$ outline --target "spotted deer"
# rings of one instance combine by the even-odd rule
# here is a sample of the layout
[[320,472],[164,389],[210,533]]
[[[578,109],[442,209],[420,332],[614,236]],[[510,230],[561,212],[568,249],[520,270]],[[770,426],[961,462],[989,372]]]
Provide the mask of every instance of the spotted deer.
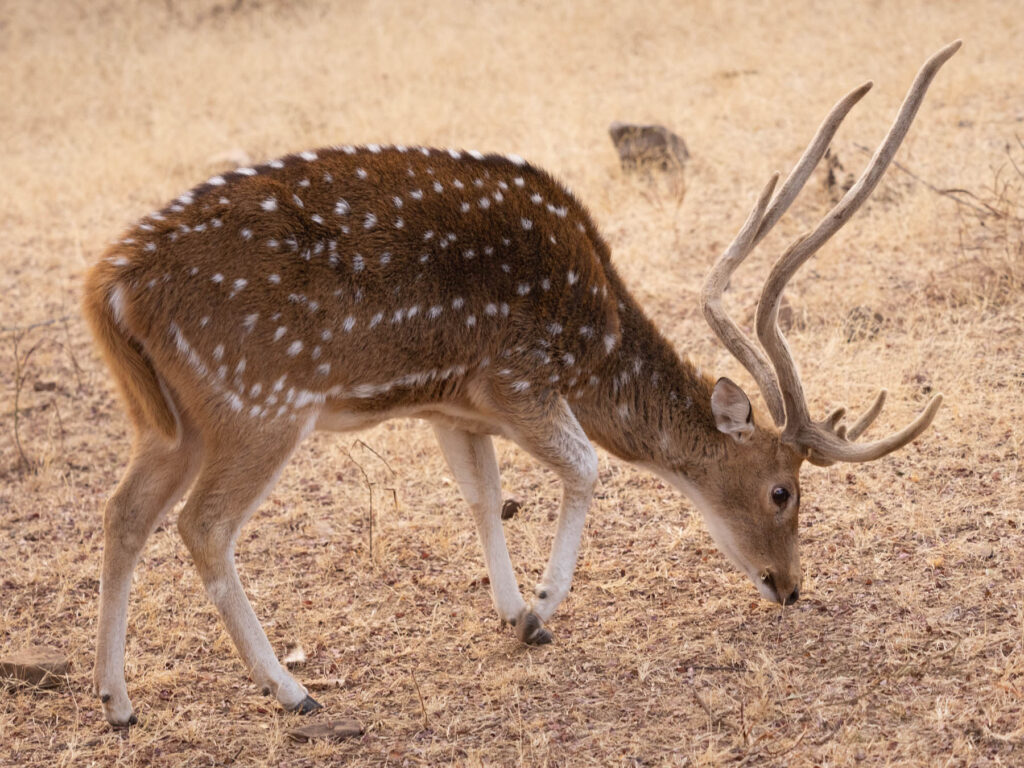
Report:
[[[132,572],[144,542],[167,511],[191,488],[177,525],[210,597],[257,684],[290,711],[308,712],[320,707],[277,660],[235,572],[234,551],[240,529],[271,489],[298,444],[314,430],[353,431],[397,416],[427,419],[478,527],[496,611],[525,644],[552,640],[545,625],[569,591],[583,526],[599,471],[592,440],[617,457],[648,469],[681,490],[700,510],[719,548],[769,600],[793,604],[802,584],[797,535],[800,464],[872,461],[910,442],[929,426],[942,400],[937,395],[909,426],[875,443],[854,442],[880,411],[885,393],[848,429],[841,410],[812,422],[793,359],[776,321],[781,294],[789,278],[868,198],[901,142],[938,68],[960,47],[957,41],[936,54],[920,71],[890,131],[860,179],[814,231],[798,239],[775,264],[761,294],[755,323],[762,350],[722,311],[721,297],[730,275],[785,212],[815,167],[847,112],[871,86],[857,88],[834,107],[785,183],[770,180],[735,240],[712,268],[700,298],[711,328],[757,381],[771,418],[755,412],[743,391],[727,378],[714,379],[680,356],[653,325],[621,280],[589,213],[562,184],[517,156],[399,146],[347,146],[309,151],[212,177],[137,224],[88,272],[84,310],[136,429],[131,465],[106,507],[95,687],[111,724],[135,723],[123,673],[127,605]],[[500,521],[501,491],[491,435],[505,436],[554,470],[564,489],[550,559],[529,604],[519,591]]]

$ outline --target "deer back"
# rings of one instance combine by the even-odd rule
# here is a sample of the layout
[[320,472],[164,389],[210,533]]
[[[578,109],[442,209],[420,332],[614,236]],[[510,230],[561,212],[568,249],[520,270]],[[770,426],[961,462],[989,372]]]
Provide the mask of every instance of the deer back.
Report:
[[517,391],[542,386],[568,394],[597,384],[602,363],[620,339],[617,286],[606,248],[586,211],[560,183],[517,157],[374,145],[316,150],[215,176],[141,221],[95,266],[87,287],[94,305],[102,302],[187,409],[262,419],[293,418],[307,404],[327,402],[339,408],[382,409],[427,403],[452,395],[470,374],[487,376]]

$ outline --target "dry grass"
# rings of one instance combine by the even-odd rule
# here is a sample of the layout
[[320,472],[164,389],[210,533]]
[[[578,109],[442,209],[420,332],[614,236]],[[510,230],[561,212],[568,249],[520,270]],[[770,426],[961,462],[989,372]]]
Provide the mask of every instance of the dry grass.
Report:
[[[0,694],[0,764],[21,766],[409,764],[523,765],[1020,765],[1024,759],[1024,520],[1021,467],[1024,409],[1024,252],[1020,203],[1024,109],[1019,84],[1024,35],[1018,2],[928,3],[778,3],[434,4],[222,3],[27,3],[0,3],[3,269],[0,290],[0,653],[37,640],[64,649],[76,664],[67,687],[51,692],[14,688]],[[602,456],[600,490],[589,520],[574,591],[554,621],[555,645],[525,649],[497,626],[469,518],[424,425],[394,422],[360,436],[394,468],[394,475],[353,437],[318,436],[302,449],[239,545],[241,575],[280,655],[298,642],[309,656],[299,676],[317,685],[328,716],[356,716],[368,727],[363,739],[341,744],[291,744],[283,732],[299,721],[257,695],[205,595],[171,522],[154,535],[137,572],[129,629],[128,683],[143,723],[126,734],[109,730],[90,691],[102,506],[128,456],[126,425],[76,312],[77,282],[85,266],[121,227],[211,172],[210,156],[240,146],[257,159],[337,141],[421,142],[518,152],[560,174],[593,209],[629,282],[680,349],[747,383],[695,313],[698,282],[771,170],[788,167],[832,101],[864,78],[878,83],[834,144],[848,170],[864,163],[856,144],[874,144],[921,60],[955,36],[967,44],[939,77],[898,160],[931,185],[972,191],[982,213],[894,169],[868,208],[796,280],[789,295],[800,323],[792,335],[814,405],[863,404],[878,385],[894,390],[884,428],[905,421],[933,389],[948,396],[933,428],[912,446],[874,465],[805,471],[804,600],[783,612],[761,600],[715,551],[690,506],[658,481]],[[615,118],[664,122],[681,132],[693,153],[684,198],[622,179],[604,126]],[[505,444],[499,448],[507,491],[526,502],[507,530],[523,584],[533,584],[546,557],[558,489],[551,475]],[[816,186],[733,284],[736,307],[749,306],[770,254],[824,211],[829,195]],[[877,333],[849,341],[848,315],[880,313]],[[374,550],[367,551],[372,492]],[[68,322],[13,330],[68,315]],[[21,451],[14,440],[15,392]]]

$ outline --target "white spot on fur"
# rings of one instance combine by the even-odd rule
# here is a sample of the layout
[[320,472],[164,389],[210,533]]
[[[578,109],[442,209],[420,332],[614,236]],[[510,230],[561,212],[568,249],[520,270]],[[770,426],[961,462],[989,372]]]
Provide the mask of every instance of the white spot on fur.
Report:
[[120,284],[116,284],[111,290],[108,297],[108,302],[114,315],[115,319],[118,323],[123,323],[125,304],[124,289]]

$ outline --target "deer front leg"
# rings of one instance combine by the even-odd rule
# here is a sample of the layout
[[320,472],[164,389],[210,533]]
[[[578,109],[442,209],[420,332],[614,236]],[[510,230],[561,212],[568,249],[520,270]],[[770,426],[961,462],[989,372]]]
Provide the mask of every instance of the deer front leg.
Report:
[[500,409],[509,430],[509,436],[533,456],[554,469],[563,483],[563,495],[557,528],[550,558],[541,581],[535,589],[535,600],[523,614],[516,628],[523,642],[536,644],[550,642],[551,634],[543,626],[567,595],[570,589],[586,514],[590,504],[597,477],[597,455],[564,398],[552,392],[531,393],[515,386],[509,387],[498,384],[488,404]]
[[434,423],[433,427],[443,454],[473,515],[482,544],[485,564],[489,575],[493,602],[500,618],[515,626],[521,624],[521,619],[528,611],[520,592],[508,552],[501,520],[501,494],[499,470],[491,437],[450,428]]
[[575,568],[586,515],[592,500],[598,469],[596,452],[564,400],[559,399],[555,412],[556,417],[540,429],[516,435],[517,441],[533,455],[553,468],[563,482],[563,494],[556,531],[549,560],[541,581],[535,588],[535,599],[531,612],[542,622],[548,621],[569,592]]

